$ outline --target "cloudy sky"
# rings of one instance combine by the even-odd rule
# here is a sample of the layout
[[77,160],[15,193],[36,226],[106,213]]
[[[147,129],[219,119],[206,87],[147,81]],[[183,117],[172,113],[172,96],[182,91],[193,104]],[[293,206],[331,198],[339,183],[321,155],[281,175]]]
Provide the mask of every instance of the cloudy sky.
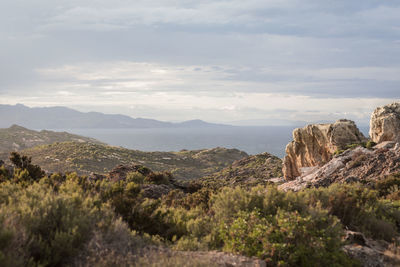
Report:
[[366,124],[373,107],[400,100],[400,0],[324,0],[153,0],[0,0],[0,104],[22,103],[29,106],[67,106],[83,111],[97,111],[173,121],[179,121],[197,118],[214,122],[235,122],[241,124],[280,124],[295,121],[320,121],[333,120],[344,117]]

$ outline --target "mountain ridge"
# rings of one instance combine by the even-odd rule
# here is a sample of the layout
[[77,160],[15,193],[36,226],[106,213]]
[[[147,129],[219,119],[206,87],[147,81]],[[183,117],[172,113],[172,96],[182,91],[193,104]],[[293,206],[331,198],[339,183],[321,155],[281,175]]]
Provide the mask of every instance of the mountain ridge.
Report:
[[193,127],[233,127],[229,125],[210,123],[196,119],[177,123],[161,121],[153,119],[141,118],[134,118],[126,115],[118,114],[107,114],[99,112],[82,112],[66,107],[61,106],[47,107],[28,107],[22,104],[10,105],[0,104],[0,128],[6,128],[14,124],[20,125],[27,128],[40,129],[49,129],[100,128],[116,128],[120,129],[127,128],[170,128]]

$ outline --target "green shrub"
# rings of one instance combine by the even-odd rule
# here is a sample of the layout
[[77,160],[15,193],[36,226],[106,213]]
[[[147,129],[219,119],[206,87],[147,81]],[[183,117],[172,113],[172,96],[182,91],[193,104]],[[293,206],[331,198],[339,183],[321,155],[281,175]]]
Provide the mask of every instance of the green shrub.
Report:
[[14,178],[18,182],[26,182],[37,181],[45,175],[44,171],[37,165],[32,164],[31,162],[31,158],[24,155],[22,157],[19,153],[15,152],[11,152],[10,156],[10,160],[15,167],[15,173]]
[[0,168],[0,182],[3,182],[9,180],[11,178],[10,175],[9,171],[6,169],[4,165],[1,165]]
[[231,252],[238,252],[250,256],[256,256],[266,260],[269,265],[278,266],[321,266],[325,265],[334,266],[351,266],[352,262],[348,259],[341,250],[341,242],[342,230],[339,221],[333,217],[327,215],[326,211],[319,209],[314,209],[310,215],[306,216],[302,216],[297,212],[289,212],[279,209],[275,215],[265,216],[259,211],[255,210],[251,212],[239,212],[235,220],[231,223],[223,223],[220,228],[220,232],[221,238],[224,242],[224,250]]
[[390,241],[398,235],[396,225],[400,225],[400,210],[394,204],[380,200],[376,191],[366,188],[360,184],[345,185],[343,184],[334,184],[327,188],[311,189],[299,193],[303,199],[311,205],[319,205],[328,210],[330,215],[337,216],[345,227],[354,231],[359,231],[371,237]]
[[155,172],[153,172],[151,173],[145,177],[145,181],[146,183],[157,184],[170,184],[170,180],[172,179],[172,175],[169,173]]
[[209,210],[209,203],[212,191],[206,188],[203,188],[199,190],[192,193],[185,194],[179,190],[171,190],[167,195],[163,197],[163,203],[170,207],[182,207],[188,210],[194,208],[200,208],[204,210]]
[[365,147],[369,149],[373,148],[376,144],[376,143],[371,140],[369,140],[369,142],[368,140],[365,146]]
[[137,184],[143,184],[145,181],[145,177],[142,173],[138,172],[132,172],[128,173],[126,180],[131,181]]
[[[20,190],[11,192],[8,196],[8,202],[1,203],[0,208],[0,215],[4,218],[13,218],[13,229],[20,229],[14,232],[17,240],[26,240],[19,245],[28,255],[27,260],[31,259],[38,264],[49,266],[55,266],[68,263],[74,255],[78,253],[83,246],[90,238],[93,230],[105,228],[109,226],[113,217],[112,213],[107,207],[102,205],[94,198],[86,197],[77,184],[70,182],[66,182],[60,189],[59,193],[53,192],[48,186],[35,183],[25,189],[19,186],[15,185]],[[4,195],[4,189],[2,184],[0,190]]]
[[393,174],[386,177],[385,179],[377,181],[374,187],[378,192],[379,196],[394,200],[400,200],[400,173],[396,174]]

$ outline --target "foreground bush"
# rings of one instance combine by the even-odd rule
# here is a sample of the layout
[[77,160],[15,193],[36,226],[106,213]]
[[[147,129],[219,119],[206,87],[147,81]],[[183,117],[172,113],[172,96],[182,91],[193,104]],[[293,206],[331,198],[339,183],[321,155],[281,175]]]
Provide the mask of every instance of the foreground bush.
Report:
[[370,189],[360,184],[347,185],[335,184],[327,188],[313,189],[298,193],[309,205],[319,205],[328,210],[331,215],[338,217],[343,225],[350,230],[362,232],[370,237],[378,239],[383,239],[390,242],[398,235],[398,225],[400,225],[400,210],[397,204],[379,198],[378,192]]
[[327,215],[327,213],[321,210],[315,210],[309,216],[303,216],[296,212],[288,212],[280,209],[275,216],[263,216],[260,211],[255,211],[248,213],[240,212],[235,220],[230,224],[222,224],[220,230],[221,238],[224,242],[224,250],[231,252],[239,252],[249,256],[256,256],[265,260],[273,265],[308,266],[321,266],[326,265],[349,266],[353,264],[344,254],[341,250],[341,243],[342,229],[338,220]]
[[[60,192],[56,193],[47,186],[36,183],[24,189],[18,184],[11,185],[7,183],[0,185],[0,193],[2,200],[0,207],[0,215],[3,231],[10,231],[5,239],[7,244],[3,244],[4,250],[8,261],[15,264],[29,265],[33,263],[45,266],[55,266],[68,263],[81,250],[83,246],[91,237],[93,231],[99,231],[106,230],[112,222],[113,215],[110,209],[95,198],[86,196],[75,183],[67,181],[64,185],[60,187]],[[15,251],[10,254],[11,250]]]
[[[400,203],[396,197],[398,193],[399,177],[395,175],[371,185],[353,184],[335,184],[327,188],[313,188],[298,192],[280,192],[275,185],[247,188],[223,188],[217,191],[205,187],[194,190],[172,190],[160,199],[147,199],[142,189],[150,184],[160,184],[164,186],[172,181],[172,177],[157,173],[151,176],[136,172],[129,174],[126,178],[117,180],[91,179],[74,174],[45,176],[37,181],[24,166],[29,166],[29,160],[21,158],[20,167],[13,177],[4,168],[0,170],[0,266],[61,266],[65,265],[84,266],[101,266],[156,265],[160,263],[167,265],[182,264],[195,266],[196,261],[176,259],[156,250],[151,253],[144,248],[150,244],[167,245],[178,250],[215,250],[231,252],[248,256],[255,256],[266,261],[270,266],[352,266],[357,264],[342,252],[344,229],[363,232],[367,236],[392,242],[397,249],[395,241],[399,236],[400,214]],[[149,259],[142,253],[150,253]]]

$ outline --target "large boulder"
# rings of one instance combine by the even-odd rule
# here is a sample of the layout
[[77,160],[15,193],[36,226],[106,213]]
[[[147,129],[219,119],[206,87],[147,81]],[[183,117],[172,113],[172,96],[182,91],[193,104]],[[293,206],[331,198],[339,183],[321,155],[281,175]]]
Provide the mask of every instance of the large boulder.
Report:
[[400,142],[400,102],[390,104],[376,108],[371,117],[370,124],[370,136],[373,142],[380,143],[386,141],[391,141]]
[[330,161],[321,167],[317,167],[295,179],[284,183],[279,186],[280,189],[286,191],[298,191],[308,187],[327,187],[334,183],[344,183],[361,182],[366,183],[384,178],[389,175],[398,173],[400,169],[400,145],[393,142],[386,142],[376,146],[371,150],[366,148],[360,147],[346,151],[335,157]]
[[366,141],[366,139],[357,127],[353,121],[343,119],[331,124],[316,124],[308,125],[303,128],[298,128],[293,131],[293,140],[286,147],[286,155],[283,164],[283,172],[285,180],[292,180],[301,175],[311,167],[321,166],[331,160],[335,152],[335,151],[345,149],[347,145]]

